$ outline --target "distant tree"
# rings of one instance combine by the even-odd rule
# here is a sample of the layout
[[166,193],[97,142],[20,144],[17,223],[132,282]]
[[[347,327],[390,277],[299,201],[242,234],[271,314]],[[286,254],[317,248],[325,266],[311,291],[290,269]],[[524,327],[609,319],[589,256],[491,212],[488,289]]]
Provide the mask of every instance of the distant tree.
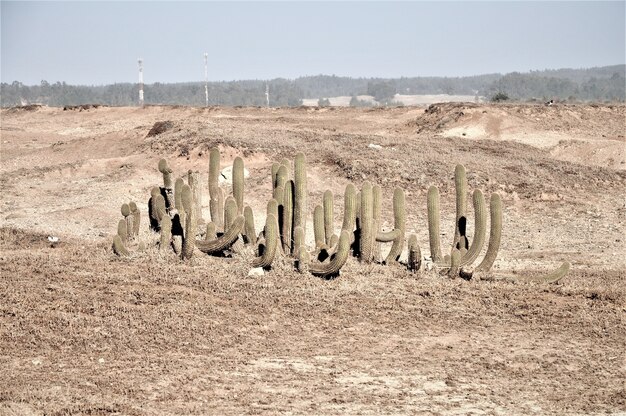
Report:
[[505,93],[503,92],[499,92],[497,93],[491,97],[491,101],[494,102],[508,101],[509,100],[509,96]]
[[396,92],[396,87],[394,82],[391,79],[390,81],[370,82],[368,84],[367,91],[368,95],[373,96],[375,100],[381,103],[385,103],[386,101],[390,101],[395,96]]
[[331,104],[329,99],[327,98],[320,98],[318,101],[318,106],[321,107],[329,107]]

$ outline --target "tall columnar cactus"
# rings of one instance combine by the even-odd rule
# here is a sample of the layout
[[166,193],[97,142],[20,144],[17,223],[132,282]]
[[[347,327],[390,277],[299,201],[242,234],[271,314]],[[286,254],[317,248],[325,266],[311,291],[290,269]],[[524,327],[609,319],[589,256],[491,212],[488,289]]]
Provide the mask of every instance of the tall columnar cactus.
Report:
[[385,264],[392,264],[397,262],[403,250],[405,239],[406,221],[405,198],[404,192],[401,188],[397,188],[394,190],[393,201],[394,223],[394,230],[386,233],[379,232],[376,239],[380,242],[384,242],[393,241],[392,247],[385,260]]
[[474,237],[467,253],[462,258],[460,264],[462,266],[471,265],[478,257],[483,247],[485,241],[487,216],[485,200],[483,194],[480,190],[476,189],[473,193],[473,203],[475,216]]
[[282,166],[285,166],[286,172],[286,176],[288,180],[291,176],[291,163],[289,159],[285,158],[280,162],[281,167]]
[[244,231],[244,235],[247,243],[254,245],[257,241],[257,237],[255,227],[254,219],[254,215],[252,210],[250,206],[245,206],[243,214],[245,219]]
[[185,222],[186,216],[185,212],[183,208],[181,194],[182,196],[182,189],[185,184],[184,180],[181,178],[179,178],[175,181],[174,192],[175,208],[178,215],[177,221],[179,222],[178,226],[184,230],[185,226]]
[[274,189],[273,198],[276,199],[281,205],[283,202],[283,198],[282,193],[284,193],[284,188],[288,179],[289,181],[287,167],[281,164],[278,168],[275,178],[273,189]]
[[162,173],[164,186],[166,207],[168,211],[174,206],[173,193],[173,188],[174,184],[172,176],[172,170],[165,159],[161,159],[158,164],[158,170]]
[[162,253],[163,252],[167,251],[170,246],[170,243],[172,235],[171,230],[172,232],[172,222],[169,215],[164,215],[161,221],[159,249]]
[[266,268],[270,267],[276,255],[279,243],[278,228],[278,220],[272,213],[266,217],[266,223],[264,229],[264,239],[263,250],[260,256],[255,258],[252,263],[252,267],[259,267]]
[[440,238],[440,220],[439,197],[439,192],[437,186],[431,186],[428,191],[427,200],[427,207],[430,249],[431,257],[434,263],[440,263],[443,259]]
[[297,255],[301,250],[306,251],[305,238],[304,231],[302,227],[298,226],[294,228],[293,237],[293,252]]
[[360,240],[359,255],[362,262],[368,263],[372,261],[373,257],[372,252],[375,237],[373,226],[373,197],[371,182],[367,181],[363,183],[361,191],[361,202],[360,206],[361,210],[360,215]]
[[200,183],[200,173],[197,171],[188,170],[188,184],[191,189],[194,206],[195,219],[197,223],[203,223],[202,212],[202,187]]
[[341,233],[335,254],[331,257],[330,261],[321,263],[316,261],[310,261],[308,265],[308,270],[315,275],[325,277],[331,277],[337,275],[345,263],[349,255],[350,247],[350,233],[344,230]]
[[323,207],[324,229],[324,238],[326,246],[331,247],[331,239],[334,232],[334,199],[332,191],[326,190],[323,195]]
[[133,220],[133,224],[132,231],[134,236],[137,237],[139,234],[141,218],[141,214],[135,202],[131,202],[130,201],[129,206]]
[[217,232],[215,224],[212,222],[210,222],[206,224],[205,238],[206,241],[210,241],[216,239],[217,237]]
[[466,217],[467,197],[467,180],[465,167],[460,164],[455,167],[456,209],[455,234],[453,246],[459,249],[468,248],[467,239],[465,235],[465,231],[464,222]]
[[301,226],[305,235],[306,235],[307,222],[308,198],[307,185],[306,162],[305,157],[303,153],[298,153],[295,158],[294,165],[295,170],[294,175],[295,192],[294,197],[294,227]]
[[218,230],[224,230],[223,209],[224,197],[223,192],[219,186],[220,166],[220,154],[218,148],[213,148],[210,150],[209,161],[209,177],[208,181],[210,200],[209,206],[211,218],[211,221],[215,223]]
[[450,257],[450,267],[447,272],[449,277],[454,278],[455,278],[459,275],[460,267],[461,254],[460,249],[456,248],[452,249]]
[[236,157],[233,163],[232,178],[233,195],[237,204],[237,211],[238,215],[242,215],[244,210],[244,163],[242,157]]
[[235,200],[231,195],[226,200],[224,206],[224,231],[228,230],[230,226],[238,215],[238,211],[237,204]]
[[408,248],[408,257],[407,264],[408,270],[415,273],[420,270],[421,264],[421,251],[417,241],[417,236],[414,234],[410,234],[407,244]]
[[490,236],[487,251],[482,261],[475,269],[476,272],[486,272],[490,270],[497,256],[499,249],[501,239],[502,227],[502,204],[500,196],[498,193],[492,193],[490,200]]
[[[382,198],[382,188],[378,185],[374,185],[372,189],[373,213],[373,228],[374,236],[377,236],[380,230],[381,224]],[[372,257],[375,262],[382,262],[381,245],[374,237],[373,242]]]
[[294,210],[293,200],[295,189],[294,180],[289,180],[285,183],[283,195],[283,209],[281,221],[282,221],[281,230],[280,228],[283,251],[287,254],[296,254],[292,251],[293,241],[293,208]]
[[197,226],[197,222],[195,202],[193,198],[193,191],[189,185],[184,185],[181,191],[181,200],[186,217],[185,230],[182,248],[181,257],[183,259],[188,259],[192,257],[195,247]]
[[343,221],[341,230],[346,231],[350,234],[351,244],[354,242],[354,232],[356,224],[357,200],[357,194],[356,189],[353,184],[348,184],[345,189],[344,196],[344,210]]
[[316,249],[317,248],[325,247],[326,243],[325,242],[324,215],[324,211],[322,205],[316,205],[314,209],[313,221],[314,227],[314,235]]
[[281,165],[277,162],[274,162],[271,167],[271,174],[272,186],[272,190],[274,190],[276,186],[277,176],[278,171]]

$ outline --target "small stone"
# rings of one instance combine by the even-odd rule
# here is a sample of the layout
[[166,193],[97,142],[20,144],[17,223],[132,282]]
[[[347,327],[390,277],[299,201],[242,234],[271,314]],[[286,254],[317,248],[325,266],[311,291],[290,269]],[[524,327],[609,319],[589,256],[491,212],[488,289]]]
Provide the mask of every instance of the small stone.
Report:
[[256,267],[258,268],[254,268],[250,269],[247,275],[250,277],[263,276],[264,276],[264,272],[265,273],[262,267]]

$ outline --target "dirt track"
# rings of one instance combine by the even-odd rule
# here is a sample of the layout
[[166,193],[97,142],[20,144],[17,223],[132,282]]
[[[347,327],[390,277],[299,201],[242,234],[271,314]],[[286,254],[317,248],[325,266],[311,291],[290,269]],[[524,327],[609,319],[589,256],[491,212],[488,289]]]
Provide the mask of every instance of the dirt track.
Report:
[[[442,414],[581,414],[626,412],[626,288],[626,213],[625,106],[484,106],[447,104],[429,108],[365,109],[150,108],[101,108],[78,112],[58,109],[2,110],[0,181],[3,185],[0,267],[0,368],[0,414],[396,414],[427,412]],[[159,256],[155,248],[132,260],[118,260],[109,250],[123,201],[135,200],[145,216],[150,188],[162,181],[155,164],[166,156],[178,176],[193,168],[207,174],[209,148],[219,145],[224,167],[240,154],[250,171],[245,198],[261,216],[270,192],[269,164],[302,150],[308,156],[310,201],[318,204],[326,187],[335,191],[339,211],[344,185],[369,180],[383,186],[384,216],[392,223],[390,196],[398,185],[407,193],[408,231],[417,233],[423,254],[428,256],[425,192],[433,183],[441,189],[443,227],[452,228],[454,213],[454,165],[466,165],[470,189],[501,193],[505,205],[503,242],[495,270],[530,275],[547,271],[566,260],[572,263],[572,273],[556,286],[447,280],[430,271],[416,277],[399,268],[360,265],[352,259],[337,280],[325,281],[296,274],[286,262],[261,278],[248,278],[249,254],[226,260],[197,255],[189,263]],[[145,137],[156,121],[172,120],[172,129],[152,137]],[[62,244],[51,249],[46,236],[59,236]],[[157,239],[145,229],[141,239],[150,243]]]

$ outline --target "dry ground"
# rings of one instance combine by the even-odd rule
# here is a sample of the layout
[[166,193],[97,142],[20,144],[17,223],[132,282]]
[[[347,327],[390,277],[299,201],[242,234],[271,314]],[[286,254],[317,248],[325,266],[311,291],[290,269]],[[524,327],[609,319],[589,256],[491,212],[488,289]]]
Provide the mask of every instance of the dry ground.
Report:
[[[233,414],[623,414],[626,410],[626,239],[625,107],[621,105],[535,106],[444,104],[423,108],[373,109],[329,108],[268,109],[258,108],[101,108],[75,112],[49,108],[2,110],[0,182],[2,186],[0,245],[0,414],[94,415]],[[470,188],[501,192],[505,206],[504,238],[495,269],[509,273],[537,274],[570,260],[573,272],[554,286],[448,280],[431,271],[415,276],[398,267],[364,266],[351,259],[338,279],[327,281],[299,275],[284,260],[263,277],[248,277],[250,252],[225,260],[197,254],[189,263],[158,254],[152,244],[158,238],[143,227],[140,239],[150,244],[148,251],[129,260],[117,259],[109,250],[122,203],[134,199],[145,214],[150,188],[161,183],[156,161],[166,156],[178,176],[197,168],[206,178],[209,148],[220,145],[224,167],[240,154],[250,171],[246,196],[260,223],[270,191],[269,164],[302,150],[308,156],[310,201],[317,204],[328,187],[336,193],[336,216],[340,215],[344,185],[369,180],[384,186],[384,216],[392,223],[390,198],[396,185],[406,189],[409,231],[417,233],[423,254],[428,256],[425,197],[429,185],[440,186],[444,228],[452,229],[454,210],[453,166],[462,162],[467,168]],[[171,120],[171,129],[154,137],[145,137],[155,122]],[[61,244],[50,248],[48,234],[61,237]]]

